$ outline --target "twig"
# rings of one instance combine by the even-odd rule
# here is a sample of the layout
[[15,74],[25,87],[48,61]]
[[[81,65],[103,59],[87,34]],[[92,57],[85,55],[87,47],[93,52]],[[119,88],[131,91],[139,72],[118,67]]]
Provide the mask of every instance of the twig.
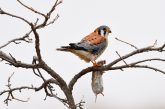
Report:
[[30,31],[27,33],[22,37],[13,39],[9,41],[5,44],[1,46],[0,45],[0,49],[4,48],[5,47],[11,43],[14,42],[15,43],[17,41],[21,41],[19,40],[25,41],[29,43],[31,43],[31,39],[26,40],[26,39],[30,34],[32,31]]
[[126,44],[127,44],[136,49],[139,49],[134,45],[125,41],[121,40],[116,37],[115,39]]
[[53,6],[47,14],[47,17],[51,17],[50,16],[55,9],[56,7],[57,6],[62,3],[62,0],[58,1],[60,0],[56,0],[55,4]]
[[148,47],[152,48],[155,47],[157,44],[157,40],[154,41],[156,42],[152,43],[154,44]]
[[16,59],[9,53],[9,54],[14,62],[17,63]]
[[14,91],[18,91],[17,90],[19,91],[23,89],[29,89],[27,90],[31,89],[35,90],[37,88],[26,86],[20,86],[22,87],[13,88],[10,90],[5,90],[1,92],[0,91],[0,95],[4,95],[2,94],[12,92]]
[[44,88],[45,86],[46,88],[49,83],[53,83],[57,85],[59,85],[59,84],[55,79],[51,78],[52,79],[45,80],[43,84],[39,87],[34,90],[37,91],[38,91]]
[[46,26],[47,26],[54,23],[59,17],[58,13],[55,18],[53,20],[46,24]]
[[10,85],[11,79],[14,74],[14,71],[11,75],[11,76],[9,76],[8,80],[8,84],[6,85],[10,90],[11,88],[11,83]]
[[[52,79],[54,78],[45,81],[41,86],[37,87],[30,86],[32,87],[27,86],[23,86],[15,88],[11,88],[11,82],[10,84],[11,77],[15,74],[13,73],[8,79],[8,86],[7,84],[8,90],[3,90],[5,91],[0,92],[0,95],[2,95],[6,93],[8,93],[8,95],[6,99],[4,100],[5,104],[9,105],[8,104],[8,101],[10,101],[14,99],[15,100],[23,102],[27,102],[29,99],[29,98],[26,100],[19,99],[15,97],[14,97],[13,93],[14,91],[18,91],[21,92],[21,90],[26,89],[31,89],[37,91],[39,91],[44,88],[48,86],[50,84],[48,83],[53,83],[58,84],[56,80]],[[66,101],[65,100],[60,98],[56,96],[56,98],[57,98],[62,102]],[[55,95],[51,95],[51,97],[55,97]]]
[[29,99],[29,98],[26,100],[22,100],[14,97],[13,92],[12,94],[13,90],[11,87],[11,82],[10,84],[11,80],[11,79],[14,74],[14,72],[10,75],[12,76],[9,76],[8,80],[8,84],[5,86],[7,86],[9,90],[1,92],[0,95],[4,94],[4,93],[8,92],[8,96],[7,97],[4,101],[6,105],[8,105],[8,101],[10,101],[14,99],[15,100],[23,102],[27,102]]
[[146,62],[151,61],[163,61],[161,62],[165,61],[165,59],[155,58],[150,58],[152,59],[147,59],[141,60],[130,64],[134,64],[134,65]]
[[157,72],[157,71],[162,73],[165,74],[165,71],[161,70],[157,68],[145,65],[135,65],[132,67],[139,68],[146,68],[151,69]]
[[[13,42],[14,43],[19,44],[15,41],[24,41],[28,43],[32,43],[32,39],[29,38],[29,36],[32,32],[32,30],[31,30],[24,35],[24,36],[17,38],[11,40],[1,46],[0,45],[0,49],[4,48],[5,47],[11,43]],[[38,25],[37,24],[39,20],[38,18],[34,24],[34,25]]]
[[[71,79],[71,81],[70,81],[68,86],[71,91],[73,90],[73,87],[79,78],[80,78],[86,74],[92,71],[103,71],[114,70],[118,70],[118,69],[120,70],[124,68],[129,68],[133,66],[134,65],[129,64],[127,65],[117,66],[119,67],[115,66],[118,62],[123,61],[123,59],[126,59],[137,54],[138,54],[151,51],[155,51],[160,52],[164,51],[163,49],[165,48],[165,44],[161,45],[163,46],[152,48],[154,47],[148,46],[150,47],[145,47],[134,51],[125,55],[120,57],[121,58],[116,59],[108,64],[101,67],[96,67],[98,68],[94,67],[89,67],[82,70]],[[163,71],[159,70],[156,71],[161,71],[159,72],[164,73]],[[136,64],[135,62],[134,64]],[[138,67],[137,65],[136,67]],[[116,67],[113,67],[114,66]]]
[[15,63],[16,58],[14,61],[12,57],[1,51],[0,52],[0,57],[1,59],[10,63],[10,65],[12,65],[16,67],[29,68],[39,68],[42,66],[38,64],[36,64],[36,65],[24,63],[20,61],[16,61]]
[[[122,61],[122,59],[125,59],[130,57],[136,55],[136,54],[140,54],[140,53],[149,52],[149,51],[157,51],[157,52],[160,52],[163,51],[164,48],[165,48],[165,44],[163,44],[162,46],[158,47],[157,48],[155,47],[154,49],[153,47],[150,46],[149,47],[145,47],[134,51],[136,51],[131,52],[123,56],[121,58],[119,58],[108,64],[107,66],[109,66],[110,67],[116,64],[119,62]],[[121,58],[122,58],[122,59]]]
[[[54,4],[50,10],[46,15],[44,18],[46,18],[44,20],[40,25],[36,26],[36,29],[42,28],[51,24],[51,23],[55,23],[52,21],[47,24],[48,20],[49,20],[51,15],[55,10],[58,5],[62,3],[62,1],[56,0],[55,4]],[[58,17],[58,16],[57,14],[57,18],[54,19],[54,22]]]
[[17,18],[25,22],[29,25],[31,24],[29,21],[24,18],[10,13],[6,12],[0,8],[0,14],[4,15],[2,14],[6,15]]
[[19,0],[17,0],[21,5],[31,11],[40,15],[44,17],[46,17],[46,15],[34,9],[33,8],[26,5],[22,2]]
[[[36,73],[34,67],[33,70],[34,74],[42,79],[44,83],[43,84],[41,87],[42,90],[43,86],[46,94],[45,101],[47,96],[52,96],[53,94],[53,89],[51,88],[53,88],[50,84],[53,80],[55,84],[56,83],[58,85],[60,84],[56,81],[51,79],[46,81],[46,80],[43,76],[40,70],[38,69],[40,68],[36,68],[39,74]],[[32,64],[38,64],[36,62],[38,59],[35,55],[33,58]],[[48,92],[47,87],[51,93],[51,94]],[[48,85],[45,85],[46,84]]]
[[116,51],[117,54],[126,65],[128,65],[124,59],[122,59],[122,58],[118,52]]
[[77,107],[80,109],[85,109],[83,107],[85,102],[86,101],[82,100],[80,102],[76,104],[76,108]]
[[108,70],[117,70],[123,68],[121,69],[128,68],[145,68],[149,69],[160,72],[161,73],[165,74],[165,71],[161,70],[157,68],[146,65],[137,65],[133,63],[129,64],[129,66],[125,65],[112,67]]

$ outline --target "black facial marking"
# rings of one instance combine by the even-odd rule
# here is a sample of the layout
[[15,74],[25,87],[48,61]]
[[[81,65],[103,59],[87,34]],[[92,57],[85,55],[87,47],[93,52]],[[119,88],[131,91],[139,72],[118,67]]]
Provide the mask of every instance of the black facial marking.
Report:
[[101,34],[101,30],[99,28],[98,33],[100,36]]
[[103,28],[104,33],[104,37],[106,34],[106,28]]

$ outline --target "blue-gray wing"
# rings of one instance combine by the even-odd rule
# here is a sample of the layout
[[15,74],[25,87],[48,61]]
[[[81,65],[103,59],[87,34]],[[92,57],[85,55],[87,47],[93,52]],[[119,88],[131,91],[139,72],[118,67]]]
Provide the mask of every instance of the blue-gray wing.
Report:
[[104,51],[105,47],[106,49],[107,43],[108,42],[104,41],[103,42],[96,45],[91,44],[86,41],[82,41],[78,43],[71,43],[69,44],[72,49],[81,50],[88,51],[92,53],[93,54],[97,54],[103,51]]

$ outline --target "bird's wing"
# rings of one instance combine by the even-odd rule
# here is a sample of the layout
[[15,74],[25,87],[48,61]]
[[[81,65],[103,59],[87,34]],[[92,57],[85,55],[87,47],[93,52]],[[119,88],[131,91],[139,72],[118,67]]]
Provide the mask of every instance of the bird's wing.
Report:
[[88,51],[86,52],[91,52],[92,54],[96,54],[104,49],[106,46],[107,45],[106,38],[96,34],[97,33],[92,33],[82,39],[80,42],[76,43],[70,43],[69,46],[63,46],[60,48],[56,50],[65,51],[79,50]]
[[82,50],[90,52],[94,54],[96,54],[105,48],[107,44],[106,38],[99,35],[94,34],[96,33],[91,33],[91,34],[85,37],[78,43],[71,43],[69,44],[72,49],[73,46],[73,49],[80,50]]
[[106,39],[106,38],[95,33],[92,33],[82,39],[82,41],[85,41],[92,45],[97,45],[105,41]]

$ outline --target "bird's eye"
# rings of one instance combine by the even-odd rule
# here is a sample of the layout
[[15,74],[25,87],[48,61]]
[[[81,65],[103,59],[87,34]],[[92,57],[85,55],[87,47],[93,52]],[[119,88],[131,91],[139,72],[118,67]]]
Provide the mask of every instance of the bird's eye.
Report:
[[104,31],[106,31],[106,28],[103,28]]
[[108,29],[104,28],[103,28],[102,32],[103,30],[103,32],[104,37],[107,33],[107,30]]

